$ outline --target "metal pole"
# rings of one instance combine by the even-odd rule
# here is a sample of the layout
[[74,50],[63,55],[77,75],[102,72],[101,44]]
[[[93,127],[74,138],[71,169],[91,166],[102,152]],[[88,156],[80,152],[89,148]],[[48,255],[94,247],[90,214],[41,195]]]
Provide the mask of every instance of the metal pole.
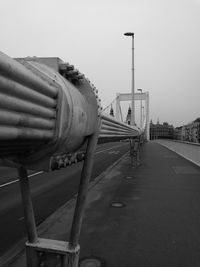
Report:
[[150,93],[146,92],[146,137],[148,141],[149,139],[149,126],[150,128],[149,121],[149,94]]
[[132,105],[131,120],[131,125],[134,126],[135,124],[135,98],[134,93],[135,95],[134,79],[134,34],[133,32],[132,39]]
[[31,195],[28,177],[26,168],[25,168],[22,166],[18,168],[18,172],[19,176],[21,193],[24,211],[25,222],[27,230],[28,240],[31,243],[35,243],[37,240],[37,232],[36,228],[35,221],[34,213],[32,204]]
[[88,188],[89,183],[92,171],[92,170],[94,155],[99,134],[99,130],[88,138],[88,141],[86,154],[82,171],[81,176],[79,188],[76,205],[73,219],[71,231],[70,236],[69,245],[72,249],[76,247],[78,243],[81,229],[84,212],[85,204],[86,204],[86,200]]
[[142,125],[143,125],[145,113],[144,114],[145,110],[144,112],[144,106],[142,106]]
[[142,127],[142,89],[141,92],[141,104],[140,102],[141,108],[141,112],[140,117],[141,129]]
[[141,94],[139,95],[141,96],[140,103],[140,126],[142,129],[142,89],[138,89],[136,90],[140,91]]
[[116,120],[120,120],[120,95],[121,94],[117,93],[116,98]]

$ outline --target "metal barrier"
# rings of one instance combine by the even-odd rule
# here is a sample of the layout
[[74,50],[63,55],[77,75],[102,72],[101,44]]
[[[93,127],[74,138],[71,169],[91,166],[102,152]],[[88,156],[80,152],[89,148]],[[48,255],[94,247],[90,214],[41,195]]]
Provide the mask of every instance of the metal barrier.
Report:
[[[100,101],[98,97],[96,88],[79,71],[74,69],[74,66],[64,62],[57,58],[29,58],[13,60],[1,52],[0,55],[0,165],[6,166],[17,167],[20,180],[20,185],[25,217],[25,221],[28,238],[26,245],[27,253],[27,266],[31,267],[42,266],[69,266],[78,267],[79,247],[78,243],[86,199],[89,181],[91,176],[94,153],[98,139],[102,142],[108,142],[111,140],[132,139],[140,136],[142,132],[138,127],[132,127],[117,121],[111,117],[101,113]],[[69,242],[58,241],[38,238],[32,204],[29,182],[27,175],[27,169],[45,170],[49,170],[52,155],[76,151],[85,143],[86,150],[72,226]]]

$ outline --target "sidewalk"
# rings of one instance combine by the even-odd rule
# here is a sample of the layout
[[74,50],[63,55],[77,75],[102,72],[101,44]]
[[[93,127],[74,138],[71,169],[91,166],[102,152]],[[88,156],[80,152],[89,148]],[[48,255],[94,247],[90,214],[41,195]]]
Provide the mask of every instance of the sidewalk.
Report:
[[[173,152],[162,146],[153,142],[149,142],[144,145],[141,154],[141,166],[133,169],[130,165],[130,160],[128,156],[125,157],[101,179],[97,184],[93,184],[88,196],[88,203],[83,224],[80,243],[81,247],[80,257],[81,267],[105,266],[110,267],[147,267],[151,266],[170,267],[200,266],[200,168],[179,156]],[[40,227],[41,237],[46,237],[51,239],[68,240],[68,237],[74,204],[74,199],[63,207]],[[25,266],[25,261],[23,255],[15,263],[9,266],[18,267]],[[100,266],[98,262],[102,262]]]

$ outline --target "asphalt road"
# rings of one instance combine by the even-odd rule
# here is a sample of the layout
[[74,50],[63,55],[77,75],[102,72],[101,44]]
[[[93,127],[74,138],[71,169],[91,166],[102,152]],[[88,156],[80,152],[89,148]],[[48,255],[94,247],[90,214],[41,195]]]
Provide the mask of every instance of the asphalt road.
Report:
[[[76,194],[79,182],[82,162],[78,163],[59,170],[47,173],[29,171],[31,189],[36,220],[36,224],[38,225],[57,209]],[[9,168],[1,168],[0,169],[0,248],[0,257],[23,237],[26,235],[25,230],[23,210],[21,202],[20,190],[17,176],[17,170]],[[128,152],[129,144],[125,142],[117,142],[98,145],[95,155],[94,165],[91,179],[93,179],[103,172],[107,168],[112,164],[126,152]]]

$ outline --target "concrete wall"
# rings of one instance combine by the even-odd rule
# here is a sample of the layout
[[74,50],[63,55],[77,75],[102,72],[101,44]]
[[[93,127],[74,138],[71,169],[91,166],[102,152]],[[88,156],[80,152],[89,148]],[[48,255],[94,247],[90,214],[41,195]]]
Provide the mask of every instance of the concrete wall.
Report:
[[193,143],[181,141],[159,139],[154,141],[164,146],[182,156],[192,162],[200,166],[200,144],[198,143]]

